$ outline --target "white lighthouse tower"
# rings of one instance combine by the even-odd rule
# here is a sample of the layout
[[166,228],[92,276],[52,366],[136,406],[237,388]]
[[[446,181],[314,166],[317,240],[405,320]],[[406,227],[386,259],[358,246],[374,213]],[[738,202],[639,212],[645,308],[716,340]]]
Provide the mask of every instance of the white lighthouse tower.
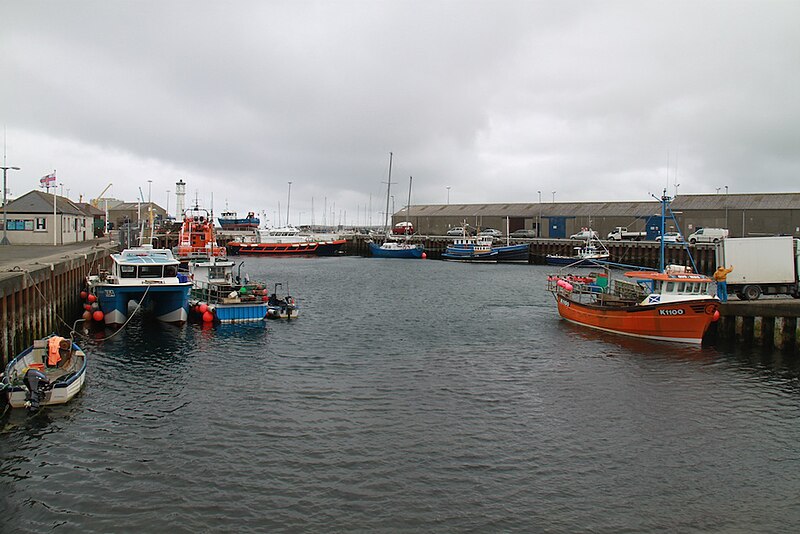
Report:
[[176,184],[176,215],[179,220],[183,220],[185,208],[185,183],[181,178]]

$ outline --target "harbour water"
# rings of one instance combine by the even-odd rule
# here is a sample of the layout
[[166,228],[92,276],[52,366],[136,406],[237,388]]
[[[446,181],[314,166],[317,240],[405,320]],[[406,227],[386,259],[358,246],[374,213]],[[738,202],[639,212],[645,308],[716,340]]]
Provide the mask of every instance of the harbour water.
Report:
[[777,532],[793,530],[800,520],[800,362],[769,348],[689,346],[635,340],[586,330],[560,320],[544,281],[553,268],[528,265],[478,265],[349,257],[335,258],[247,259],[242,269],[255,279],[286,283],[303,308],[298,321],[208,328],[198,325],[175,327],[137,319],[111,341],[82,340],[91,362],[85,391],[70,404],[32,417],[15,412],[0,422],[0,532],[217,532],[336,531],[403,532],[435,531],[614,532]]

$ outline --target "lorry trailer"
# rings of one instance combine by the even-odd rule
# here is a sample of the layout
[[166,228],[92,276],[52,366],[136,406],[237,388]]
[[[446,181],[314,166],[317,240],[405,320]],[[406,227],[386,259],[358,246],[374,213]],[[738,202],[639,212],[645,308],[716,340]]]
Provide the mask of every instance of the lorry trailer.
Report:
[[777,236],[771,237],[725,238],[716,243],[716,258],[718,266],[735,267],[727,277],[728,291],[742,300],[756,300],[762,295],[790,295],[795,298],[800,298],[800,286],[798,282],[798,265],[800,249],[800,241],[790,236]]

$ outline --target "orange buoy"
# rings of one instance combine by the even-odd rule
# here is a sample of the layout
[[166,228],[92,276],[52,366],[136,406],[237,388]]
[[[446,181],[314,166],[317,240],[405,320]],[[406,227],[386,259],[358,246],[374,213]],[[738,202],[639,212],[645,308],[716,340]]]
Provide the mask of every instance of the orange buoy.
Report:
[[80,297],[83,301],[84,300],[87,298],[88,294],[86,291],[81,291],[80,293]]
[[423,251],[421,258],[423,259],[427,259],[427,254],[424,252]]
[[89,303],[94,303],[97,299],[97,297],[93,294],[89,293],[91,294],[88,294],[87,299]]
[[91,311],[91,305],[87,303],[88,304],[84,304],[84,309],[87,311]]
[[720,316],[720,312],[717,310],[715,310],[715,311],[712,318],[712,322],[714,322],[718,320]]
[[204,314],[208,309],[208,307],[206,303],[200,303],[197,307],[198,311],[200,314]]
[[213,321],[214,319],[214,314],[209,311],[205,311],[202,318],[204,322],[209,323]]
[[103,312],[101,310],[97,310],[93,312],[92,317],[95,321],[99,322],[103,320],[104,316]]
[[90,321],[92,318],[92,313],[89,311],[84,311],[82,317],[84,321]]
[[268,302],[268,296],[264,295],[262,298],[263,303],[264,302]]

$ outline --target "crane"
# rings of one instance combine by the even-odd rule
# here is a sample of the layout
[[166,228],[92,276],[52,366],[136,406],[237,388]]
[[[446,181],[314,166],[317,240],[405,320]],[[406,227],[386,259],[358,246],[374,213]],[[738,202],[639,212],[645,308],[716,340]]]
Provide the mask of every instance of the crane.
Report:
[[98,207],[99,201],[112,185],[112,183],[109,183],[96,198],[91,201],[91,205],[95,207]]

